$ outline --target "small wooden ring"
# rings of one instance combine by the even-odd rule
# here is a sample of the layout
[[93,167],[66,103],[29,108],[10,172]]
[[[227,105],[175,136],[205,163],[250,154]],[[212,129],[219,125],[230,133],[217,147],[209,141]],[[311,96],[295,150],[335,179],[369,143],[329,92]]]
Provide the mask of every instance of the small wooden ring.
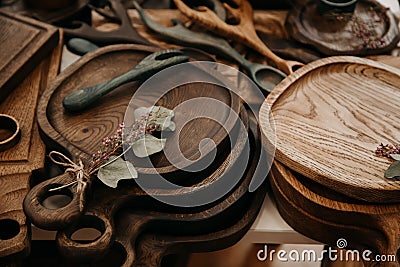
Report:
[[9,115],[4,114],[0,114],[0,129],[4,129],[12,132],[12,136],[8,136],[4,139],[3,140],[0,136],[0,151],[4,151],[14,146],[19,142],[21,135],[21,133],[19,123],[15,118]]

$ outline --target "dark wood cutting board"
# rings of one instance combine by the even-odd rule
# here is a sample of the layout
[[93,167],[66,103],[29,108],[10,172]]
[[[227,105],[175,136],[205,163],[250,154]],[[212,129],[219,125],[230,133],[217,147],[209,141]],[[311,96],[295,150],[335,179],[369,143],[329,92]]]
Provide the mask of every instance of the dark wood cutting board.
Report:
[[[83,261],[87,261],[101,257],[114,247],[112,242],[107,241],[113,235],[107,225],[115,225],[115,242],[123,247],[126,256],[124,266],[160,266],[163,256],[172,253],[179,253],[179,248],[184,249],[188,252],[201,251],[208,251],[229,246],[238,241],[245,233],[256,215],[266,191],[265,183],[255,194],[248,192],[248,187],[251,181],[258,162],[261,147],[257,132],[253,132],[249,139],[251,147],[251,157],[247,164],[246,172],[234,189],[220,199],[207,205],[199,207],[178,207],[168,206],[145,195],[140,196],[134,190],[127,187],[113,195],[102,190],[93,192],[97,200],[87,209],[87,213],[76,223],[59,232],[57,236],[57,242],[61,253],[67,258]],[[83,242],[73,239],[73,234],[83,228],[94,228],[101,232],[101,236],[95,240]],[[129,190],[132,197],[129,205],[123,206],[119,213],[112,213],[122,198]],[[197,190],[207,184],[212,187],[217,181],[211,181],[216,178],[211,176],[207,181],[187,188],[189,190]],[[178,197],[185,197],[184,190],[174,193]],[[231,172],[229,177],[232,179],[237,172]],[[232,154],[239,153],[232,150]],[[111,202],[111,197],[116,200]]]
[[[229,224],[223,230],[206,233],[201,235],[191,236],[182,236],[160,235],[149,232],[143,235],[137,246],[139,252],[135,252],[131,245],[130,234],[133,230],[132,224],[136,216],[131,214],[125,210],[117,223],[117,228],[127,230],[118,232],[117,240],[111,247],[106,254],[94,260],[87,261],[80,263],[75,262],[70,258],[66,258],[61,256],[54,241],[33,241],[31,254],[24,261],[22,266],[26,267],[35,266],[83,267],[93,266],[94,267],[107,267],[138,266],[141,264],[146,267],[157,264],[162,260],[162,266],[175,267],[182,266],[180,267],[188,266],[184,259],[183,263],[179,256],[185,257],[187,253],[191,253],[220,250],[232,245],[242,238],[251,226],[257,216],[263,201],[267,187],[260,188],[249,200],[243,208],[244,213],[242,217],[229,220]],[[172,257],[168,259],[164,256],[172,254]]]
[[[116,243],[121,244],[126,254],[125,261],[123,266],[161,266],[165,256],[176,253],[190,253],[211,251],[223,249],[233,245],[243,237],[254,221],[258,214],[267,191],[267,186],[265,182],[255,193],[248,193],[248,187],[255,165],[258,161],[261,147],[260,133],[253,116],[249,115],[252,144],[252,157],[249,163],[249,168],[248,175],[244,177],[241,184],[228,196],[225,199],[206,209],[192,214],[181,215],[183,219],[179,219],[175,222],[170,221],[176,225],[171,232],[163,231],[165,222],[153,220],[150,216],[146,218],[140,215],[137,211],[125,210],[117,217],[117,226],[118,230],[116,238]],[[192,230],[195,224],[199,224],[200,220],[209,225],[200,233]],[[138,227],[140,224],[138,221],[147,225],[150,221],[154,222],[138,237]]]
[[262,106],[260,113],[261,129],[271,143],[276,142],[276,159],[291,169],[325,186],[351,197],[376,203],[391,203],[400,201],[400,184],[396,181],[384,178],[384,173],[390,163],[389,159],[376,157],[374,151],[380,143],[398,143],[400,139],[399,121],[400,79],[400,70],[369,60],[353,57],[332,57],[319,60],[311,63],[286,79],[274,89]]
[[[215,251],[227,248],[238,242],[247,232],[257,217],[265,196],[268,187],[265,184],[254,193],[247,193],[246,202],[241,207],[243,214],[232,217],[222,223],[223,225],[219,230],[211,231],[198,235],[171,235],[147,232],[141,237],[136,249],[132,247],[131,233],[135,232],[134,226],[127,228],[129,232],[122,232],[118,233],[116,244],[121,244],[126,252],[125,262],[123,266],[134,266],[161,267],[165,256],[173,254],[206,252]],[[137,217],[126,212],[121,219],[121,227],[125,227],[127,222],[129,226],[133,225],[132,221]],[[116,252],[121,254],[121,251]]]
[[399,237],[400,233],[399,223],[400,219],[400,204],[374,204],[352,199],[320,185],[305,177],[288,169],[278,162],[275,162],[272,168],[271,177],[271,185],[278,209],[280,213],[287,223],[297,231],[311,238],[336,248],[338,239],[343,238],[347,241],[346,249],[356,249],[360,251],[371,250],[374,254],[370,258],[377,254],[384,255],[396,255],[398,261],[384,263],[364,262],[365,266],[400,266],[398,258],[398,251],[400,247]]
[[5,99],[7,95],[19,85],[28,75],[52,50],[58,44],[59,36],[59,31],[55,27],[23,16],[11,14],[0,10],[0,42],[2,50],[0,57],[0,103]]
[[[39,104],[38,112],[39,124],[42,130],[48,138],[49,143],[55,142],[75,159],[81,157],[86,161],[96,152],[104,137],[113,135],[124,119],[124,115],[132,96],[141,84],[137,82],[129,83],[123,85],[102,99],[93,107],[83,112],[71,114],[66,112],[62,106],[62,99],[74,90],[103,82],[120,75],[135,67],[137,63],[152,52],[160,50],[157,48],[135,45],[115,45],[100,49],[93,53],[84,57],[80,61],[64,71],[45,93]],[[198,159],[199,155],[198,144],[205,138],[211,138],[217,146],[222,145],[227,136],[225,129],[215,121],[198,119],[188,123],[179,134],[173,134],[167,141],[164,151],[173,151],[169,148],[178,143],[183,154],[188,159]],[[193,83],[188,85],[184,85],[171,91],[159,100],[158,104],[171,109],[189,99],[200,97],[207,97],[220,101],[230,107],[239,115],[241,104],[238,97],[221,86],[203,83]],[[146,165],[145,160],[135,159],[139,173],[145,174],[160,173],[170,173],[178,170],[169,161],[163,152],[150,156],[150,158],[155,167]],[[149,99],[153,99],[157,88],[155,88],[136,102],[146,106],[153,105]],[[184,119],[184,114],[176,114],[175,118],[178,129],[180,124]],[[227,131],[233,128],[235,121],[225,126]],[[230,114],[215,114],[216,117],[223,119]],[[168,86],[167,80],[164,86]],[[182,73],[176,75],[186,75]]]
[[0,105],[0,113],[8,114],[16,118],[19,122],[21,130],[21,138],[18,144],[11,148],[0,153],[0,226],[0,258],[10,256],[14,257],[18,256],[23,257],[29,252],[30,236],[30,226],[27,221],[23,211],[22,203],[25,196],[29,190],[32,171],[44,168],[45,152],[45,147],[40,137],[38,126],[36,122],[36,110],[39,97],[50,82],[55,78],[58,73],[61,60],[62,41],[59,46],[53,50],[50,56],[37,65],[34,71],[27,76]]

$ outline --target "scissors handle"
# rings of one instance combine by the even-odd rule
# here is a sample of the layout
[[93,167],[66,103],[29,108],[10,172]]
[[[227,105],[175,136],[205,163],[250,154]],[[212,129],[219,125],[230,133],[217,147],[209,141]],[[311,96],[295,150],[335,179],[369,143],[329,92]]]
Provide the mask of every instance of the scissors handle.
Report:
[[77,111],[84,110],[102,97],[121,85],[128,82],[138,80],[142,78],[149,70],[145,68],[135,68],[122,75],[108,81],[92,86],[84,88],[79,89],[73,92],[66,96],[63,100],[63,107],[67,110],[72,112]]
[[[58,187],[73,182],[74,180],[73,176],[68,173],[65,173],[45,181],[37,185],[31,189],[25,198],[23,204],[25,213],[32,223],[38,227],[47,230],[57,230],[65,227],[78,219],[81,215],[79,208],[79,194],[76,193],[76,185],[51,192],[50,189]],[[71,198],[71,201],[66,205],[60,208],[56,209],[46,207],[44,204],[45,199],[54,195],[66,195]]]

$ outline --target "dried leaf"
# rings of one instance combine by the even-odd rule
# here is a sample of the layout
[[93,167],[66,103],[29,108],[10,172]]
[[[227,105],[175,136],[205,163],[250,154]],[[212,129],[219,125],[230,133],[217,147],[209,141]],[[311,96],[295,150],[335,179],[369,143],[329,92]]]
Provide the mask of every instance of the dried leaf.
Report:
[[165,146],[166,140],[167,139],[159,139],[149,134],[146,134],[144,138],[138,140],[130,144],[135,155],[142,158],[159,152],[162,151]]
[[400,177],[400,161],[394,161],[385,172],[384,175],[386,178],[391,179],[396,177]]
[[395,160],[398,161],[400,161],[400,154],[390,154],[390,157]]
[[154,106],[148,108],[142,107],[138,108],[134,111],[134,115],[135,119],[141,119],[142,116],[146,116],[150,111],[152,112],[151,117],[150,115],[148,119],[149,121],[153,119],[155,120],[155,124],[159,124],[161,126],[159,130],[167,130],[174,131],[176,127],[175,123],[171,121],[174,116],[174,114],[173,110],[168,109],[161,106]]
[[[125,179],[130,179],[137,178],[138,176],[137,172],[132,163],[131,163],[120,158],[113,162],[99,169],[97,175],[99,179],[106,185],[113,188],[116,188],[119,181]],[[111,157],[110,160],[116,159],[115,157]]]

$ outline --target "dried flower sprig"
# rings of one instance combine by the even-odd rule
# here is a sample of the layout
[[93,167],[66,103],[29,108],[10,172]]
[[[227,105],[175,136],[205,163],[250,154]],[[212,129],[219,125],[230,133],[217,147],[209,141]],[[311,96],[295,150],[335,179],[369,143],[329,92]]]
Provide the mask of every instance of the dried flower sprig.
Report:
[[125,123],[121,123],[116,133],[112,136],[103,138],[102,143],[102,144],[97,152],[92,155],[92,159],[89,171],[92,172],[96,170],[102,166],[104,162],[109,160],[111,156],[116,154],[119,153],[122,147],[123,137],[124,137]]
[[[58,152],[53,151],[52,153],[60,158],[64,161],[59,161],[51,157],[54,163],[69,167],[66,171],[74,173],[78,180],[71,183],[49,190],[53,191],[68,187],[78,183],[77,191],[80,195],[80,210],[83,210],[85,192],[91,183],[92,175],[97,172],[97,177],[106,185],[116,189],[119,180],[125,179],[138,178],[137,173],[132,163],[123,160],[122,157],[131,148],[137,157],[145,157],[163,150],[166,140],[157,138],[151,135],[156,131],[170,130],[175,131],[175,123],[171,121],[174,115],[172,110],[157,106],[147,108],[139,108],[134,111],[135,121],[130,127],[126,127],[125,123],[121,123],[117,131],[113,136],[104,138],[98,151],[92,155],[92,158],[88,169],[85,168],[81,160],[79,161],[79,165],[73,162],[64,155]],[[123,151],[122,149],[124,144],[129,144],[128,148]]]
[[353,36],[363,41],[363,47],[366,48],[374,49],[382,47],[386,45],[385,39],[378,35],[377,30],[377,25],[382,23],[386,21],[387,19],[386,13],[388,9],[384,9],[375,7],[370,7],[368,11],[368,15],[362,19],[360,17],[356,16],[353,17],[350,22],[351,28],[351,32]]
[[394,160],[385,172],[384,177],[391,179],[400,177],[400,144],[388,144],[384,145],[382,142],[377,148],[375,151],[375,155],[379,156],[380,157],[384,157],[389,158]]
[[384,145],[382,142],[376,149],[375,151],[375,155],[392,159],[392,156],[390,155],[396,154],[400,154],[400,144],[392,145],[393,144],[388,144]]
[[336,21],[342,23],[346,23],[346,27],[347,31],[355,38],[362,41],[362,47],[369,49],[375,49],[383,47],[388,43],[379,33],[377,29],[379,25],[383,23],[387,23],[388,19],[386,15],[388,8],[377,7],[371,6],[367,11],[367,16],[359,16],[355,13],[339,13],[335,10],[334,10],[323,15],[323,17],[329,21]]

